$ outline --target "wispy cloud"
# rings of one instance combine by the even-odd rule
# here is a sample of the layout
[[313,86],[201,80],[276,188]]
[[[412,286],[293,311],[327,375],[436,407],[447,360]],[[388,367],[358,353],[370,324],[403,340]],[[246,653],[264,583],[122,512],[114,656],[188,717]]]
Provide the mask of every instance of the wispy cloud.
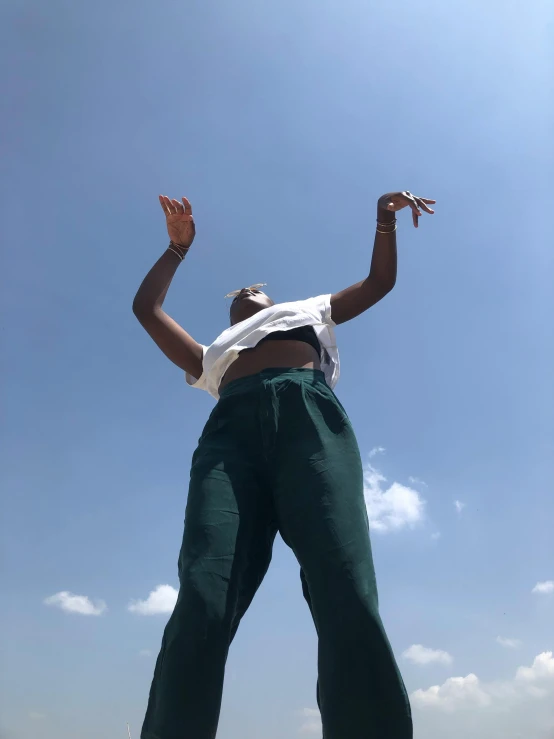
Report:
[[441,533],[437,531],[431,534],[431,539],[433,540],[437,540],[441,538]]
[[454,500],[454,506],[458,514],[462,514],[461,513],[466,506],[466,504],[458,500]]
[[142,657],[151,657],[152,655],[152,651],[148,649],[143,649],[139,651],[139,656]]
[[497,636],[496,642],[502,646],[509,649],[516,649],[520,647],[522,643],[521,641],[517,639],[505,638],[501,636]]
[[75,595],[68,591],[61,591],[45,599],[44,604],[51,606],[57,607],[66,612],[89,616],[99,616],[105,612],[107,608],[106,603],[101,600],[93,601],[86,596],[82,595]]
[[532,593],[537,594],[550,594],[554,593],[554,580],[549,580],[547,581],[537,582],[532,591]]
[[411,696],[413,706],[422,709],[438,709],[450,712],[461,710],[485,709],[491,706],[512,706],[519,701],[543,699],[550,696],[554,697],[554,657],[551,651],[538,654],[530,667],[522,666],[518,668],[513,679],[508,681],[484,683],[473,673],[463,677],[451,677],[441,685],[436,685],[424,690],[416,690]]
[[411,476],[407,479],[411,484],[419,486],[428,487],[428,486],[426,482],[416,477]]
[[419,644],[414,644],[404,651],[402,655],[404,658],[415,664],[424,665],[435,663],[449,665],[454,661],[452,657],[447,651],[433,649],[425,647]]
[[367,464],[364,471],[364,492],[370,528],[382,532],[396,531],[407,527],[412,528],[422,521],[424,517],[425,502],[418,491],[394,481],[388,488],[382,484],[388,481],[379,471],[370,464]]
[[387,450],[385,448],[381,446],[377,446],[372,449],[369,453],[369,458],[373,458],[378,455],[380,454],[384,454]]
[[144,615],[168,614],[172,612],[177,601],[178,591],[170,585],[159,585],[151,592],[145,600],[137,600],[131,601],[128,606],[128,611]]
[[300,733],[307,734],[314,734],[316,733],[321,734],[322,726],[320,714],[319,710],[311,708],[305,708],[300,712],[303,717],[303,721],[300,727]]

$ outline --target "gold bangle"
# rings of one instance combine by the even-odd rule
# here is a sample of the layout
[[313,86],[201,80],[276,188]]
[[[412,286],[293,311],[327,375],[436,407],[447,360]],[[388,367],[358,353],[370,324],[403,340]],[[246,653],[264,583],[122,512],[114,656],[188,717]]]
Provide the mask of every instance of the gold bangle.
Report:
[[185,246],[176,243],[171,240],[170,242],[170,246],[174,248],[180,253],[184,255],[189,251],[190,247],[190,246],[185,247]]
[[[377,228],[376,230],[378,233],[385,234],[391,234],[393,233],[397,230],[397,226],[395,225],[393,229],[389,231],[382,231]],[[381,225],[380,223],[379,225]]]
[[170,245],[168,248],[168,250],[175,254],[179,259],[181,261],[183,261],[184,257],[176,250]]
[[379,222],[377,219],[377,225],[380,226],[391,226],[397,223],[397,219],[396,218],[389,222]]

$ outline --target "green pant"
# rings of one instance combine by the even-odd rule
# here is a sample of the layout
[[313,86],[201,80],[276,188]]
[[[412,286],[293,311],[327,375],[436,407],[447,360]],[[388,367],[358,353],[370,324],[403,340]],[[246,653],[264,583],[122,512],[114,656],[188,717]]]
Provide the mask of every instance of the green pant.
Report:
[[150,693],[141,739],[213,739],[216,735],[228,649],[239,624],[268,569],[277,530],[293,550],[301,566],[304,593],[311,610],[319,638],[318,695],[325,739],[412,739],[412,727],[409,702],[378,612],[378,600],[363,492],[362,467],[357,443],[349,419],[319,370],[269,370],[229,383],[209,419],[193,457],[183,541],[179,559],[180,591],[176,607],[166,627]]

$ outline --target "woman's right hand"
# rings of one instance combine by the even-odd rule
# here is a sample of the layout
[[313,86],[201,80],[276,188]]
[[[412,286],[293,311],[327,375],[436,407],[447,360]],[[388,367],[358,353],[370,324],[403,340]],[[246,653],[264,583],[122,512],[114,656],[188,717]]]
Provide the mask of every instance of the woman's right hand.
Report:
[[195,225],[192,213],[192,208],[190,202],[183,196],[182,203],[175,199],[170,199],[166,196],[159,195],[159,199],[160,203],[166,217],[167,230],[171,241],[176,244],[186,248],[190,247],[193,242],[195,235]]

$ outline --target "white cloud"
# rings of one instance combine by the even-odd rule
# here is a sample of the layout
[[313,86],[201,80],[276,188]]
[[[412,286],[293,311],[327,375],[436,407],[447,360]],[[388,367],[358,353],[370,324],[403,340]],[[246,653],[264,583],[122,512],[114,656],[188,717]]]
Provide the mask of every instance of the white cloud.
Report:
[[539,594],[549,594],[554,593],[554,580],[545,581],[539,582],[533,587],[532,593]]
[[152,655],[152,651],[147,649],[143,649],[139,651],[139,656],[144,657],[151,657]]
[[396,482],[386,489],[383,488],[382,483],[386,482],[386,478],[369,463],[364,469],[364,492],[370,527],[377,531],[386,532],[398,530],[407,527],[412,528],[424,519],[425,502],[417,491]]
[[491,698],[482,688],[478,677],[472,673],[464,677],[456,677],[450,678],[440,686],[433,686],[426,690],[418,690],[411,694],[412,703],[417,707],[423,708],[432,707],[437,707],[447,711],[451,711],[463,708],[470,708],[488,706],[491,702]]
[[300,732],[306,734],[312,734],[316,733],[321,734],[322,730],[322,724],[319,710],[310,708],[305,708],[300,712],[303,717],[303,722],[300,728]]
[[372,449],[369,453],[369,458],[372,458],[379,454],[384,454],[386,450],[385,448],[381,446],[377,446]]
[[411,484],[421,486],[428,487],[427,483],[424,481],[416,477],[410,476],[408,479]]
[[462,510],[466,507],[466,504],[458,500],[457,500],[455,501],[454,502],[454,506],[458,514],[461,514]]
[[453,659],[451,655],[447,652],[442,650],[437,650],[425,647],[419,644],[414,644],[404,651],[402,656],[415,664],[424,665],[435,663],[448,665],[452,663]]
[[79,595],[75,595],[67,591],[62,591],[45,599],[44,604],[57,607],[66,612],[90,616],[98,616],[105,612],[107,607],[105,602],[101,600],[91,601],[87,596]]
[[520,666],[512,680],[501,682],[482,683],[474,673],[464,677],[451,677],[441,685],[436,685],[425,690],[419,689],[410,695],[415,708],[436,708],[448,712],[467,709],[486,708],[490,706],[512,708],[519,702],[531,699],[538,700],[554,694],[554,658],[552,652],[545,652],[536,656],[531,667]]
[[177,599],[178,591],[170,585],[159,585],[151,592],[145,600],[136,600],[131,602],[128,606],[128,611],[144,615],[168,614],[173,612]]
[[519,667],[516,674],[516,680],[523,681],[527,683],[539,681],[543,679],[554,679],[554,659],[553,652],[549,651],[539,655],[535,658],[531,667]]
[[520,640],[517,639],[505,638],[497,635],[496,642],[502,646],[509,649],[516,649],[520,647],[522,643]]

